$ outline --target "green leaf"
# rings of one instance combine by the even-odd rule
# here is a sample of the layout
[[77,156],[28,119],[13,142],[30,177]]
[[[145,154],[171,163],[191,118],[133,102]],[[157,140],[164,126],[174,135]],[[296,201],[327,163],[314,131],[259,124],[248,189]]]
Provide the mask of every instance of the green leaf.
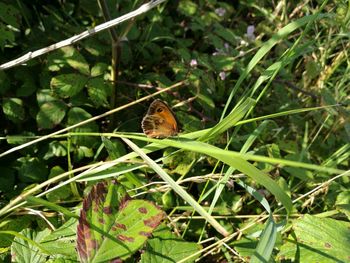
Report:
[[53,141],[48,144],[48,149],[43,158],[43,159],[47,160],[53,157],[62,157],[67,155],[67,142],[65,141]]
[[4,23],[12,26],[18,28],[20,27],[20,20],[21,18],[19,10],[14,7],[11,5],[10,5],[0,2],[0,20],[4,22]]
[[47,179],[48,174],[48,170],[47,167],[44,162],[40,161],[37,157],[21,157],[21,158],[17,160],[21,163],[21,165],[18,172],[19,179],[23,182],[31,183],[34,182],[41,182]]
[[39,128],[46,129],[50,129],[61,123],[61,122],[65,116],[67,107],[65,103],[61,101],[57,100],[53,101],[50,101],[45,103],[40,106],[40,109],[36,117],[37,123]]
[[109,107],[108,98],[108,97],[111,93],[111,85],[103,80],[103,78],[92,78],[94,79],[90,79],[87,83],[87,87],[88,93],[90,99],[94,104],[97,107],[103,106],[104,107]]
[[90,74],[89,65],[85,59],[74,47],[68,46],[69,47],[64,47],[52,53],[48,56],[48,69],[51,71],[58,71],[65,67],[71,67],[77,70],[82,74],[86,75],[87,76]]
[[217,231],[224,236],[228,236],[227,230],[220,225],[200,204],[189,194],[172,179],[157,163],[150,158],[134,143],[127,139],[123,138],[123,139],[132,149],[134,151],[161,177],[164,181],[168,183],[173,190],[183,199],[192,206],[194,210],[206,219]]
[[293,222],[294,235],[290,236],[287,243],[281,247],[278,257],[279,259],[290,260],[301,263],[312,262],[349,262],[350,224],[349,222],[348,222],[327,218],[320,218],[306,214],[303,218],[298,219]]
[[[68,185],[63,185],[53,191],[50,191],[50,192],[46,194],[46,197],[49,202],[61,202],[67,200],[71,195],[72,197],[72,190],[70,186]],[[67,172],[61,168],[62,167],[55,165],[57,166],[52,167],[50,171],[49,178],[49,179],[64,173],[65,172]],[[66,214],[66,215],[71,216],[71,215]]]
[[[12,262],[30,263],[35,262],[37,263],[46,262],[46,255],[42,254],[41,250],[41,246],[39,245],[40,241],[51,232],[47,229],[40,232],[30,229],[23,229],[15,238],[12,244],[11,248]],[[25,237],[25,239],[22,238]]]
[[212,56],[211,59],[213,62],[214,66],[217,71],[229,71],[233,69],[235,64],[235,59],[236,58],[223,55],[215,55],[217,56]]
[[124,145],[119,139],[117,140],[113,140],[113,141],[105,137],[102,137],[102,142],[108,153],[110,158],[113,159],[117,159],[117,158],[126,154],[125,146]]
[[166,164],[170,167],[172,167],[172,173],[176,173],[180,175],[184,176],[190,171],[194,164],[197,160],[198,157],[196,153],[192,152],[180,152],[173,154],[173,149],[169,152],[165,151],[163,156],[167,156],[164,160],[163,158],[163,163]]
[[[1,231],[8,231],[19,232],[26,228],[30,227],[32,220],[31,216],[27,215],[15,218],[11,218],[9,217],[5,219],[2,219],[0,223],[0,227]],[[14,238],[14,236],[6,235],[2,235],[0,232],[0,247],[5,247],[10,246]]]
[[[88,119],[92,117],[92,115],[83,109],[78,107],[74,107],[69,110],[68,115],[68,119],[67,121],[69,126],[72,125],[79,123]],[[88,147],[92,146],[92,145],[99,140],[95,137],[93,137],[84,135],[82,136],[72,136],[72,142],[80,145],[84,145]],[[98,127],[96,123],[92,122],[91,122],[76,128],[71,131],[76,132],[96,132],[98,131]]]
[[225,27],[218,23],[216,23],[215,26],[214,33],[219,36],[223,38],[226,41],[232,44],[235,44],[237,41],[238,36],[235,34],[234,30]]
[[162,211],[156,206],[152,202],[140,200],[131,200],[122,186],[113,182],[109,184],[105,183],[99,183],[93,187],[90,193],[84,200],[79,220],[77,231],[77,250],[79,254],[81,262],[104,262],[115,259],[125,259],[129,257],[139,249],[152,233],[155,228],[159,225],[164,215]]
[[108,71],[108,64],[104,63],[98,63],[92,67],[91,72],[91,77],[96,77],[102,75]]
[[[56,254],[63,255],[76,262],[77,256],[75,247],[76,235],[76,231],[78,220],[74,218],[71,218],[60,227],[45,237],[41,241],[41,246],[53,254],[58,255]],[[68,261],[63,261],[66,262]]]
[[[187,242],[181,238],[172,233],[166,226],[163,225],[155,230],[153,234],[154,238],[148,240],[147,245],[145,251],[141,257],[141,263],[154,262],[177,262],[190,256],[197,252],[202,248],[199,244],[192,242]],[[194,262],[201,254],[199,253],[184,262]]]
[[[303,168],[293,167],[284,167],[283,169],[288,172],[291,176],[294,176],[302,180],[312,180],[313,178],[312,172],[304,169]],[[289,154],[284,157],[286,160],[299,161],[300,161],[300,154],[299,152],[295,154]]]
[[[11,85],[9,78],[5,72],[4,71],[0,71],[0,94],[4,94],[10,89]],[[0,48],[1,46],[1,36],[0,37]],[[1,30],[1,24],[0,26],[0,32]],[[1,32],[0,34],[1,35]]]
[[0,22],[0,48],[2,49],[4,48],[6,44],[14,44],[15,38],[15,34],[5,25]]
[[15,170],[9,167],[6,167],[0,166],[0,175],[1,173],[0,180],[0,191],[4,193],[8,193],[14,190],[14,186],[15,182],[16,174]]
[[53,101],[57,101],[57,99],[54,95],[52,90],[48,89],[42,89],[37,91],[37,102],[39,106],[39,107],[43,105],[45,103]]
[[[250,177],[255,181],[264,186],[268,190],[282,203],[286,210],[290,213],[292,209],[292,203],[290,197],[280,188],[278,184],[265,173],[258,169],[247,161],[249,155],[244,154],[240,154],[233,151],[224,150],[209,144],[204,143],[197,141],[193,141],[186,138],[176,138],[175,140],[167,139],[157,140],[138,136],[134,136],[130,135],[129,138],[135,138],[135,139],[151,141],[161,145],[165,145],[182,149],[196,152],[208,155],[221,161],[231,166]],[[156,167],[151,167],[159,174]],[[190,201],[186,199],[187,203]],[[209,133],[211,130],[209,128]],[[206,136],[202,136],[202,138]],[[137,152],[139,155],[141,154]],[[169,184],[171,183],[167,181]]]
[[187,16],[192,16],[197,12],[198,6],[197,4],[189,0],[181,0],[178,6],[179,12]]
[[78,74],[70,73],[72,74],[63,74],[52,78],[50,84],[51,89],[62,98],[66,98],[71,97],[78,94],[84,87],[86,84],[88,80],[89,79],[85,76]]
[[277,232],[277,228],[272,216],[273,215],[270,215],[263,232],[262,233],[260,237],[260,240],[256,249],[254,252],[254,255],[251,260],[252,263],[261,262],[269,262],[270,259],[272,254],[273,249],[275,245]]
[[301,18],[290,23],[281,29],[276,32],[268,41],[266,41],[256,53],[242,73],[237,81],[230,94],[225,105],[225,107],[222,113],[222,117],[225,116],[227,110],[230,105],[232,100],[238,89],[246,78],[247,78],[249,74],[253,69],[263,58],[275,45],[285,38],[294,31],[308,23],[312,23],[313,21],[318,20],[324,18],[327,14],[322,14],[316,13],[316,14],[305,16]]
[[25,117],[25,113],[22,100],[17,98],[4,98],[2,102],[2,109],[7,118],[15,123],[19,123],[23,121]]

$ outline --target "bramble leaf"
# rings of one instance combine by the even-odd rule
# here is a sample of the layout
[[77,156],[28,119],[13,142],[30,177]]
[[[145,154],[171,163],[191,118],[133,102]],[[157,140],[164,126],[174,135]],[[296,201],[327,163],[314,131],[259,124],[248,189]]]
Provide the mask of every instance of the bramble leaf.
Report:
[[99,183],[93,187],[89,195],[84,199],[77,230],[77,248],[81,262],[104,262],[118,259],[123,260],[129,257],[140,248],[160,223],[164,214],[160,209],[151,202],[140,200],[131,200],[123,187],[113,182],[109,184],[105,183]]

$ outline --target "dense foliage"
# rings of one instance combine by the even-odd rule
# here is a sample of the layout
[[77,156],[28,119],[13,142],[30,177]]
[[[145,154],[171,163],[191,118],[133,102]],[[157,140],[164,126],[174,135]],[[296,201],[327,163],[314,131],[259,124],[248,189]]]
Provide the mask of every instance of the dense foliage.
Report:
[[[119,258],[128,262],[156,262],[167,259],[172,262],[202,260],[206,262],[276,261],[319,262],[346,262],[349,258],[350,172],[350,68],[349,51],[350,1],[194,1],[188,0],[166,1],[145,13],[102,32],[93,35],[91,29],[110,19],[119,17],[140,7],[145,1],[107,1],[18,1],[0,0],[0,65],[20,56],[59,42],[89,29],[89,37],[7,69],[0,69],[1,122],[0,161],[0,258],[5,261],[28,262],[61,262],[70,261],[97,262]],[[138,103],[133,102],[172,86],[169,90],[154,97],[167,102],[173,109],[181,126],[181,134],[165,139],[150,139],[140,134],[142,120],[152,99]],[[115,113],[79,124],[115,108]],[[42,138],[36,144],[24,145],[28,142]],[[184,188],[171,185],[173,179]],[[141,155],[140,148],[151,158]],[[183,188],[189,195],[182,195]]]

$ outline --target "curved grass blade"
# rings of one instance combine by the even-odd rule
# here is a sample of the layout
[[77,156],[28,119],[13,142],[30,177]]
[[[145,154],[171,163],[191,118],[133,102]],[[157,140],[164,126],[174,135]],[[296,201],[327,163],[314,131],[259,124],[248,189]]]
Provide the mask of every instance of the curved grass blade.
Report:
[[267,53],[280,41],[285,38],[294,31],[308,23],[312,23],[317,19],[321,19],[328,14],[321,15],[318,13],[312,15],[303,17],[297,20],[290,23],[281,29],[275,34],[267,41],[262,46],[251,60],[246,68],[242,73],[236,83],[228,98],[221,116],[221,119],[223,119],[229,106],[230,106],[233,97],[242,83],[245,78],[247,77],[250,72]]
[[151,168],[165,181],[169,184],[174,191],[178,194],[187,202],[192,206],[194,210],[204,217],[215,229],[224,236],[228,236],[228,232],[212,217],[184,190],[161,168],[150,158],[135,144],[129,140],[124,138],[123,139],[144,161],[148,163]]

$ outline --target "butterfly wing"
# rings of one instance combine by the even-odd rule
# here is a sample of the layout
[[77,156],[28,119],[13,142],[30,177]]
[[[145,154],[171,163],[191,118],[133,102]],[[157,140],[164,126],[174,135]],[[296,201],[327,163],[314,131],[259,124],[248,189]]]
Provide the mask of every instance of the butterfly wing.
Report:
[[159,138],[163,138],[175,135],[178,133],[178,127],[176,119],[174,114],[171,110],[166,103],[160,100],[154,100],[151,104],[146,115],[142,121],[142,128],[144,132],[148,137]]

